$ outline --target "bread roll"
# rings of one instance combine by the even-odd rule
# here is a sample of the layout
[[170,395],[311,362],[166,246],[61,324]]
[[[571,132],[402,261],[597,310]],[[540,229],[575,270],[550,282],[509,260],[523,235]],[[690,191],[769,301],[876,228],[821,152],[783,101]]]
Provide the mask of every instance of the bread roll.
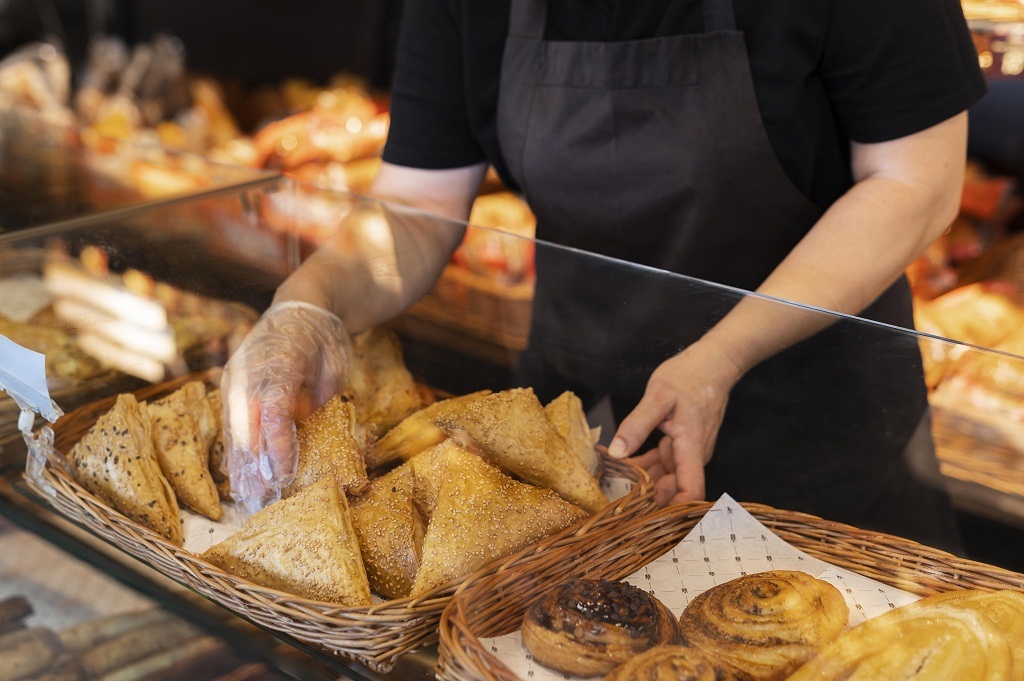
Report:
[[550,591],[528,609],[522,625],[523,642],[537,662],[557,671],[584,677],[603,676],[635,656],[653,647],[678,643],[679,629],[675,616],[654,596],[628,583],[608,580],[576,579]]
[[759,681],[774,681],[783,679],[841,633],[847,624],[849,609],[841,593],[834,586],[800,571],[769,571],[738,578],[709,589],[690,602],[680,620],[683,643],[700,649],[731,668],[735,674]]
[[617,667],[602,680],[604,681],[738,681],[731,671],[697,649],[676,645],[666,645],[653,648],[630,659]]

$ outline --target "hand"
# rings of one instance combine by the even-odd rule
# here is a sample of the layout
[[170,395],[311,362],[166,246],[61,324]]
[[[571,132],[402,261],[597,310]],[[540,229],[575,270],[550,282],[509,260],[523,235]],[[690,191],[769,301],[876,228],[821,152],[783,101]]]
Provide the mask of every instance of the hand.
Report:
[[655,482],[657,499],[660,505],[704,498],[704,467],[710,459],[731,389],[741,375],[738,366],[712,341],[702,339],[674,357],[661,364],[650,377],[643,397],[637,406],[621,423],[609,449],[611,455],[620,458],[633,454],[657,427],[665,435],[660,441],[658,447],[636,458],[635,462],[644,468]]
[[308,303],[289,301],[272,305],[264,314],[225,366],[221,382],[228,471],[232,497],[252,513],[280,498],[280,491],[294,478],[298,453],[295,422],[317,409],[346,385],[350,342],[342,320],[326,310]]

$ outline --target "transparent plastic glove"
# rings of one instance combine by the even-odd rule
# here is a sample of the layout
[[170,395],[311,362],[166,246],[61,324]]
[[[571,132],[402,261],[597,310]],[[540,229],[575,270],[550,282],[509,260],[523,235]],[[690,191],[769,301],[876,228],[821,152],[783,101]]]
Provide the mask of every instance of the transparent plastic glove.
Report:
[[282,489],[295,477],[298,450],[295,423],[330,399],[346,385],[350,342],[343,321],[325,309],[304,302],[290,301],[273,305],[264,314],[225,366],[221,384],[224,407],[224,426],[226,442],[226,457],[232,497],[252,514],[280,498]]

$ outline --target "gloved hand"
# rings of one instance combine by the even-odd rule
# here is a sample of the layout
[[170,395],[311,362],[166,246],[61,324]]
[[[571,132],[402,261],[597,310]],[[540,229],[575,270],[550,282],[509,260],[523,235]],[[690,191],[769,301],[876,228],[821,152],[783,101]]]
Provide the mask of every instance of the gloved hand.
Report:
[[295,476],[298,451],[295,423],[322,405],[346,386],[350,341],[342,320],[325,309],[303,302],[289,301],[271,305],[226,364],[221,381],[227,465],[232,498],[252,513],[280,498],[281,491]]

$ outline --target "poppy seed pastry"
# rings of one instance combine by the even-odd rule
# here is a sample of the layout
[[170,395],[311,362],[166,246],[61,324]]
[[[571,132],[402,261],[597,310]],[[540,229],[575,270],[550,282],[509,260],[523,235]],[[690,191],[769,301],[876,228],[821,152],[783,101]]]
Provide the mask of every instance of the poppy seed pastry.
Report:
[[523,641],[536,661],[549,668],[582,677],[603,676],[636,655],[656,646],[677,643],[679,636],[677,620],[664,604],[650,594],[625,582],[581,578],[570,581],[550,591],[530,607],[525,616],[522,628]]

